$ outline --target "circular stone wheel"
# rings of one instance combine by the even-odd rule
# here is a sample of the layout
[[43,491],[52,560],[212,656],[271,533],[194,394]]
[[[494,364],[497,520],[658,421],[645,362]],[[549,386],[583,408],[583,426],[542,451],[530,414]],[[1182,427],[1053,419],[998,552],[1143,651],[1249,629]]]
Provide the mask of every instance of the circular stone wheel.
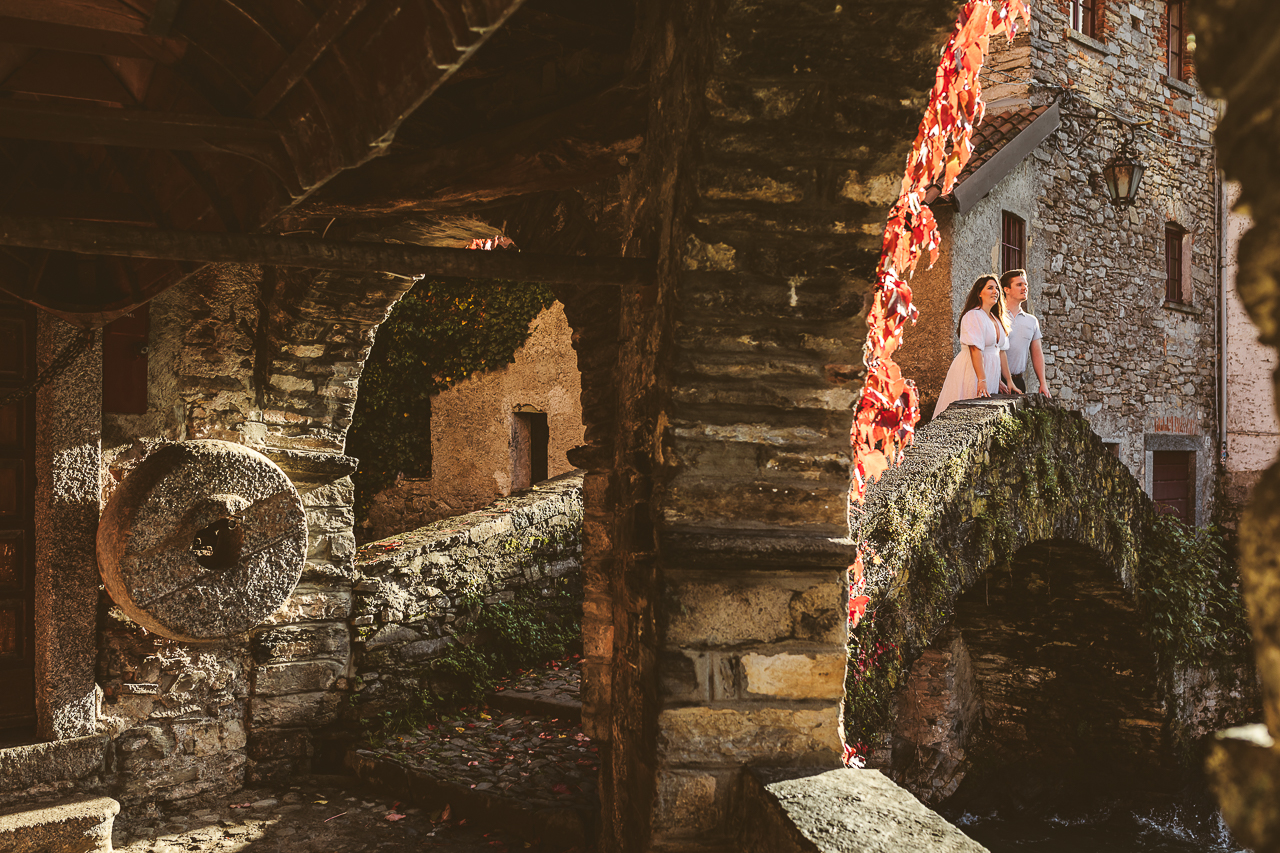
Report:
[[127,616],[145,628],[170,639],[198,642],[238,636],[261,623],[287,600],[299,578],[306,556],[307,526],[300,496],[284,472],[266,456],[242,445],[216,440],[197,440],[167,445],[147,457],[126,478],[113,495],[100,522],[97,538],[99,568],[108,591]]

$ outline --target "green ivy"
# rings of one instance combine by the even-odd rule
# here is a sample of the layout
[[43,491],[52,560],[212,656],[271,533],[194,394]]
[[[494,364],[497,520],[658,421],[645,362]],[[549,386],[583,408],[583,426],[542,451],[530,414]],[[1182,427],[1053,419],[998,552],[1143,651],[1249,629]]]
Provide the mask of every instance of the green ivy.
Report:
[[544,285],[508,282],[479,283],[463,280],[423,280],[398,302],[377,333],[375,343],[360,380],[359,394],[347,440],[347,452],[361,460],[355,476],[357,522],[365,518],[371,497],[394,482],[399,474],[423,478],[431,474],[430,397],[480,371],[495,369],[512,362],[516,350],[527,341],[531,321],[554,302],[554,294]]
[[1160,515],[1155,520],[1143,544],[1138,573],[1138,595],[1148,613],[1157,652],[1166,664],[1202,664],[1243,652],[1249,648],[1249,628],[1239,588],[1239,573],[1225,546],[1223,531],[1214,525],[1196,531],[1170,515]]

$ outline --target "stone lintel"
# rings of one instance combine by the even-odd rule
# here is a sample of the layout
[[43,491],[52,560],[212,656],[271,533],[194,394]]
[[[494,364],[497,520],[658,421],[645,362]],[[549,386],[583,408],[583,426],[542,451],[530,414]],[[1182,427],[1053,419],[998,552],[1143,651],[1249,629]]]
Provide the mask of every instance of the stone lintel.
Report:
[[849,769],[749,767],[744,784],[741,847],[745,853],[915,853],[924,849],[936,853],[979,853],[986,849],[919,802],[912,794],[890,781],[878,771]]

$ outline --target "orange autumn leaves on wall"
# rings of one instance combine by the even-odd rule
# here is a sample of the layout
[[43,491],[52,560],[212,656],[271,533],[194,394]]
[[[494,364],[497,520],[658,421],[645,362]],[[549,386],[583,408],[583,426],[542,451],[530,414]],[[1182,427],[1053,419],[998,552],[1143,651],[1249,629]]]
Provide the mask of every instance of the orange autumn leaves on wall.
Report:
[[[971,136],[984,111],[979,76],[992,36],[1005,35],[1012,40],[1019,17],[1030,23],[1028,0],[969,0],[962,9],[953,32],[941,56],[927,106],[908,158],[899,198],[891,210],[884,237],[873,305],[867,317],[868,334],[863,353],[867,372],[851,433],[856,465],[850,495],[851,504],[862,502],[867,485],[877,479],[890,464],[896,464],[912,439],[919,416],[919,397],[913,381],[906,379],[892,357],[902,343],[904,328],[918,316],[907,280],[926,250],[932,263],[938,258],[939,236],[937,225],[924,198],[934,184],[946,195],[972,154]],[[868,606],[861,554],[852,568],[850,619],[855,627]]]

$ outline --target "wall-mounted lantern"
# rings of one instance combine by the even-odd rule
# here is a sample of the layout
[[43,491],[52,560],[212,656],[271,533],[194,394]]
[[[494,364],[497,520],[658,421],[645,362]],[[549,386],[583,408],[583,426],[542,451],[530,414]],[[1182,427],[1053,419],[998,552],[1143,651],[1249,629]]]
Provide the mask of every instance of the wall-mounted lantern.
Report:
[[1062,147],[1063,154],[1069,157],[1077,155],[1084,146],[1093,141],[1103,124],[1113,124],[1122,135],[1117,152],[1104,163],[1101,170],[1111,205],[1118,207],[1128,207],[1134,205],[1145,167],[1137,158],[1134,143],[1134,129],[1152,123],[1149,121],[1135,121],[1114,115],[1105,115],[1102,108],[1089,103],[1084,105],[1092,114],[1072,111],[1069,107],[1076,106],[1072,93],[1068,91],[1063,96],[1064,107],[1061,112],[1062,118],[1075,121],[1082,132],[1076,144]]
[[1132,149],[1132,127],[1129,127],[1129,136],[1122,144],[1120,150],[1103,165],[1102,172],[1111,204],[1118,207],[1127,207],[1134,203],[1145,167],[1135,159]]

